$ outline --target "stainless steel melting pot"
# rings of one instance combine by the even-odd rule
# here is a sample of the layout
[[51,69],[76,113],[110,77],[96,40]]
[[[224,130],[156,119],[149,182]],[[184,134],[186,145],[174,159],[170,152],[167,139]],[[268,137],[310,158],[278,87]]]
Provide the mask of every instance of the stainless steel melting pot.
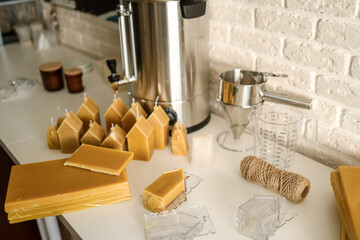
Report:
[[[184,124],[190,131],[199,128],[207,123],[209,119],[208,90],[208,24],[206,14],[206,0],[120,0],[117,10],[119,18],[119,27],[124,77],[108,77],[114,89],[125,83],[129,83],[129,95],[141,103],[147,112],[151,111],[158,96],[158,104],[163,106],[171,117],[177,117],[178,121]],[[172,118],[172,122],[177,120]]]

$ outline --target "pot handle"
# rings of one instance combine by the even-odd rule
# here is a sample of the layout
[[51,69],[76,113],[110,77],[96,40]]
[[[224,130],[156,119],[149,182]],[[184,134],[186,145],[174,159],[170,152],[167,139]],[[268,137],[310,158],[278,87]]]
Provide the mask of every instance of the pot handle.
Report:
[[123,67],[125,72],[123,79],[112,83],[113,90],[117,89],[119,85],[127,84],[127,83],[137,81],[137,72],[136,55],[135,46],[134,33],[132,13],[132,7],[130,2],[125,7],[125,0],[120,0],[116,10],[118,15],[120,43]]
[[312,104],[312,100],[310,99],[289,97],[289,96],[282,94],[275,93],[264,91],[263,95],[263,99],[266,101],[269,101],[277,103],[306,109],[311,109]]

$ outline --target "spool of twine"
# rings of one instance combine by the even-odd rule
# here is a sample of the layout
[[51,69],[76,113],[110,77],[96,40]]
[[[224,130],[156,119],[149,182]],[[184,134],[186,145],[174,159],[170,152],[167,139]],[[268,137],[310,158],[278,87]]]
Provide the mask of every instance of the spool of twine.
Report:
[[272,191],[279,193],[295,203],[298,203],[304,200],[308,193],[310,189],[310,180],[298,174],[279,169],[268,163],[262,159],[255,156],[246,156],[242,161],[240,165],[240,169],[243,176],[247,180],[261,185]]

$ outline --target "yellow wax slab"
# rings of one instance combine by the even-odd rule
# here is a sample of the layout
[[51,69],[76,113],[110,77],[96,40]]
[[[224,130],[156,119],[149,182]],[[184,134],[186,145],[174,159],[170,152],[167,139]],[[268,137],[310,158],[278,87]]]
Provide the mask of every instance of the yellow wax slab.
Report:
[[360,239],[360,167],[339,166],[338,170],[341,187],[344,196],[345,204],[349,211],[348,213],[350,220],[350,227],[354,230],[354,234],[356,239]]
[[147,120],[153,127],[154,129],[154,134],[155,148],[159,149],[163,149],[168,145],[169,141],[169,123],[170,119],[161,106],[158,106],[154,107],[154,110],[150,115]]
[[149,122],[142,116],[141,117],[137,119],[136,123],[127,135],[128,147],[129,152],[134,152],[134,159],[137,160],[142,160],[149,161],[154,151],[154,143],[153,128]]
[[5,211],[7,212],[12,209],[27,208],[38,206],[43,206],[49,204],[53,204],[108,192],[118,188],[121,189],[123,184],[128,182],[126,171],[123,171],[120,176],[116,176],[88,171],[83,169],[72,167],[64,167],[65,159],[56,160],[36,163],[13,166],[11,170],[7,193],[5,203]]
[[48,130],[46,135],[47,139],[48,148],[51,149],[60,149],[60,145],[58,137],[57,130],[56,126],[49,126]]
[[113,126],[115,127],[111,127],[110,132],[108,135],[101,144],[102,147],[110,148],[119,150],[124,151],[128,150],[127,149],[126,140],[126,132],[121,128],[117,125]]
[[86,196],[81,198],[73,199],[66,201],[59,202],[51,204],[47,204],[43,206],[36,206],[28,208],[26,208],[12,209],[8,211],[9,215],[12,214],[19,213],[24,214],[28,214],[33,212],[37,212],[40,213],[46,211],[50,209],[70,207],[80,203],[84,203],[88,201],[90,201],[102,199],[106,199],[115,195],[124,196],[126,196],[130,194],[129,186],[128,183],[126,185],[125,183],[123,189],[116,189],[103,193],[90,196]]
[[58,129],[57,130],[59,140],[61,149],[63,153],[71,153],[75,151],[80,145],[80,138],[82,137],[83,133],[83,123],[74,113],[71,112],[67,113],[65,118]]
[[98,196],[89,198],[87,198],[80,200],[75,200],[72,202],[67,203],[63,204],[60,204],[48,207],[40,208],[35,208],[27,210],[13,212],[9,212],[8,215],[8,219],[10,220],[16,218],[21,218],[34,215],[41,214],[46,214],[51,213],[55,211],[69,209],[82,206],[82,205],[91,204],[95,204],[98,202],[115,198],[127,197],[131,196],[131,194],[129,190],[125,191],[122,191],[116,192],[109,194],[102,194]]
[[330,175],[331,184],[333,188],[334,195],[336,200],[339,211],[342,221],[342,227],[346,229],[347,235],[350,239],[356,239],[355,234],[351,226],[350,225],[350,217],[348,213],[349,211],[345,204],[345,201],[342,188],[340,182],[339,172],[337,171],[332,171]]
[[138,102],[131,104],[131,108],[130,108],[122,119],[121,121],[123,130],[128,133],[134,125],[136,122],[138,117],[142,116],[146,119],[148,115]]
[[14,217],[9,221],[10,223],[11,224],[25,221],[30,220],[47,217],[52,216],[60,215],[73,212],[82,210],[94,207],[97,207],[111,204],[131,199],[131,195],[127,197],[121,197],[100,201],[95,203],[91,203],[85,204],[81,206],[76,207],[62,210],[57,210],[50,213],[44,214],[38,214],[21,218],[14,218]]
[[104,129],[96,122],[94,122],[89,124],[89,128],[85,133],[81,139],[81,143],[86,144],[94,145],[96,146],[100,146],[103,139],[105,135],[105,129]]
[[64,166],[71,166],[85,169],[106,174],[115,175],[119,176],[133,158],[135,153],[131,152],[121,151],[102,147],[94,146],[86,144],[82,144],[81,147],[76,150],[69,159],[64,162]]
[[157,179],[154,182],[144,189],[144,207],[149,210],[153,212],[160,212],[164,210],[176,197],[180,195],[181,192],[185,191],[185,186],[183,170],[181,169],[176,169],[174,170],[165,172]]
[[83,126],[85,131],[89,128],[90,120],[97,123],[101,124],[100,120],[99,107],[90,97],[87,97],[83,99],[83,103],[82,104],[78,110],[76,114],[81,120],[82,121],[84,125]]
[[173,129],[172,132],[172,136],[171,141],[172,151],[174,155],[185,156],[188,154],[189,150],[189,146],[188,142],[187,135],[183,130],[179,129]]

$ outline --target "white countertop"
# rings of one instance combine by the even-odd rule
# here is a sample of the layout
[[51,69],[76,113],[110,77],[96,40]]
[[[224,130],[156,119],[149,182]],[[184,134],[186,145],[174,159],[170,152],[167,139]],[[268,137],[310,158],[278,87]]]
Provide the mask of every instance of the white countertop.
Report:
[[[181,167],[186,171],[203,178],[203,182],[189,194],[187,201],[181,207],[204,204],[207,208],[216,230],[216,234],[205,236],[197,239],[250,239],[236,232],[234,224],[234,218],[240,205],[249,199],[254,194],[264,195],[275,194],[265,188],[249,182],[242,178],[239,168],[240,161],[252,152],[242,153],[237,153],[224,150],[215,142],[215,165],[210,168],[202,168],[189,165],[189,157],[173,156],[169,145],[165,150],[155,150],[151,162],[146,162],[133,160],[127,167],[132,200],[63,215],[63,217],[82,239],[145,239],[143,215],[149,213],[143,206],[141,198],[142,190],[165,171]],[[70,154],[63,154],[58,150],[48,150],[46,142],[46,132],[49,125],[51,115],[55,119],[64,113],[64,108],[76,112],[82,101],[83,93],[75,94],[68,93],[66,87],[62,90],[57,92],[46,92],[40,84],[33,89],[29,95],[4,103],[0,103],[0,138],[21,164],[50,160],[68,157]],[[284,239],[300,240],[309,239],[339,239],[340,223],[336,202],[332,191],[329,178],[331,169],[300,154],[296,154],[293,166],[289,170],[301,174],[311,180],[311,191],[303,203],[295,204],[287,201],[293,211],[299,213],[296,217],[277,231],[273,239],[277,240]],[[34,50],[30,47],[22,47],[16,44],[0,47],[0,85],[19,77],[25,77],[40,80],[38,65],[47,61],[62,61],[78,58],[94,61],[75,51],[62,46],[40,52]],[[105,82],[100,69],[96,68],[82,77],[86,92],[100,107],[100,113],[103,114],[111,103],[113,97],[111,89]],[[210,124],[198,131],[213,134],[216,140],[217,135],[226,129],[225,121],[212,114]],[[126,88],[122,88],[119,95],[128,103]],[[189,133],[190,151],[192,135]]]

